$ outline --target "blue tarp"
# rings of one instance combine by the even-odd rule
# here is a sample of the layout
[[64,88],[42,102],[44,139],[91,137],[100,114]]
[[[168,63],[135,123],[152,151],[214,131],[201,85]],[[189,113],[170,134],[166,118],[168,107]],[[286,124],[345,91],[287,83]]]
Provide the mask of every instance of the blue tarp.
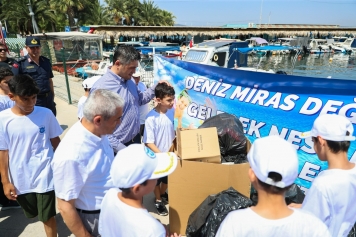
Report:
[[261,51],[270,50],[270,51],[274,50],[278,51],[276,50],[290,50],[291,48],[292,47],[284,46],[261,46],[263,47],[259,47],[243,48],[238,48],[238,52],[239,51],[243,53],[247,53],[251,51]]
[[151,53],[153,52],[153,48],[155,48],[155,53],[160,53],[168,51],[176,51],[174,50],[180,51],[180,47],[178,46],[175,46],[171,47],[136,47],[136,49],[141,50],[142,54],[146,54]]

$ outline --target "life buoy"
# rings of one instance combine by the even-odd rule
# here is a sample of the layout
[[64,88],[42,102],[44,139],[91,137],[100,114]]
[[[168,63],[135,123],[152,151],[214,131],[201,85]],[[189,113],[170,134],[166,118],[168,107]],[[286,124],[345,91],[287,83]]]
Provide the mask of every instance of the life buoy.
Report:
[[218,61],[218,55],[216,54],[214,54],[213,59],[214,61]]

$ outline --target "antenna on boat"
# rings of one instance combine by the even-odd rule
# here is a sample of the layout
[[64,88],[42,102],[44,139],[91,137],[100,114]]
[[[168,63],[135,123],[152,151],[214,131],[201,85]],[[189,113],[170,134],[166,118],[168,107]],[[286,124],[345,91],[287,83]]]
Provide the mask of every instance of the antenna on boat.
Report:
[[261,24],[262,18],[262,12],[263,4],[263,0],[261,2],[260,18],[259,24],[259,28],[262,28]]

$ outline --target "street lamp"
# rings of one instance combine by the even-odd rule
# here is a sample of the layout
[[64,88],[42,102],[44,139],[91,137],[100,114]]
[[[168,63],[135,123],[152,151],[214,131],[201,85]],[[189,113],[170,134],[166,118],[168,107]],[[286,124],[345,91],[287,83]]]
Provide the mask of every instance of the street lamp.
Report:
[[29,1],[29,3],[27,5],[29,9],[30,14],[32,22],[32,23],[34,34],[38,34],[39,32],[39,31],[34,15],[35,15],[32,9],[32,7],[30,1],[30,0]]

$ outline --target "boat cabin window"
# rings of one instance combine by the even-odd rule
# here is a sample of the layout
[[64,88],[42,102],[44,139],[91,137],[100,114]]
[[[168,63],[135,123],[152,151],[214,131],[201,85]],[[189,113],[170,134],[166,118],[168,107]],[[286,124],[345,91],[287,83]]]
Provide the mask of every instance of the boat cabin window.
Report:
[[186,55],[185,57],[185,61],[186,61],[203,62],[205,59],[208,53],[207,51],[190,50],[189,50]]

